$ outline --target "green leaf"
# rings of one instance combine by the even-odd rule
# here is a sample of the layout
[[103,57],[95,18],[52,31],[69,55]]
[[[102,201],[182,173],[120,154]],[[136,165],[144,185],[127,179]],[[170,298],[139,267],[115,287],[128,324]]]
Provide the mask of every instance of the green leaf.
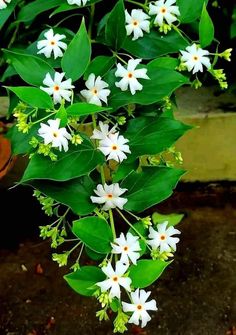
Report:
[[168,221],[168,226],[174,226],[181,222],[184,217],[184,214],[178,214],[174,213],[168,214],[163,214],[156,212],[154,212],[152,216],[152,219],[154,224],[158,224],[162,223],[166,221]]
[[210,17],[206,8],[206,6],[204,3],[203,7],[199,25],[199,30],[200,44],[202,48],[204,48],[210,45],[212,42],[214,38],[214,25]]
[[90,197],[92,195],[96,185],[94,183],[89,177],[85,176],[85,177],[78,178],[65,182],[39,181],[33,181],[25,183],[34,187],[39,190],[46,195],[67,206],[71,208],[73,212],[77,214],[82,216],[90,214],[97,206],[91,202]]
[[101,76],[101,77],[105,75],[115,63],[116,62],[116,58],[115,57],[103,56],[96,56],[91,62],[87,68],[84,75],[85,80],[87,80],[90,74],[94,72],[95,76]]
[[[139,236],[140,233],[143,237],[146,237],[148,232],[148,229],[144,226],[142,222],[138,222],[134,224],[132,229],[130,226],[129,231],[132,235],[140,237]],[[141,257],[144,253],[145,254],[147,246],[146,245],[145,241],[141,239],[139,239],[139,242],[141,250],[139,252]]]
[[177,0],[177,5],[179,6],[180,14],[181,14],[179,18],[180,22],[183,23],[190,23],[196,20],[200,17],[202,10],[203,4],[208,1],[206,0],[182,0]]
[[145,260],[138,260],[137,265],[133,265],[130,267],[129,274],[130,279],[131,278],[132,282],[132,286],[135,288],[144,288],[151,285],[153,283],[159,278],[165,269],[171,262],[166,262],[159,260],[149,260],[143,259]]
[[89,255],[87,256],[93,260],[98,261],[99,261],[105,258],[106,254],[104,254],[98,253],[94,251],[86,246],[85,245],[85,250],[87,255]]
[[166,35],[161,34],[156,29],[151,31],[149,34],[145,34],[143,37],[138,39],[134,41],[129,37],[127,37],[124,43],[123,48],[134,56],[144,59],[152,59],[161,56],[173,53],[179,52],[179,50],[184,49],[189,45],[188,41],[179,34],[172,30]]
[[[149,67],[149,63],[147,67],[148,69],[147,74],[151,80],[142,79],[138,81],[143,85],[143,89],[141,91],[137,91],[133,96],[129,90],[123,92],[115,86],[115,82],[117,79],[114,75],[114,71],[110,71],[108,76],[106,77],[106,81],[109,83],[111,94],[109,97],[109,105],[113,107],[114,110],[131,103],[137,103],[143,105],[148,105],[160,101],[165,97],[171,95],[173,91],[185,84],[189,84],[189,79],[185,77],[181,74],[175,71],[167,69]],[[143,68],[146,66],[142,66]]]
[[56,114],[55,118],[59,118],[60,120],[60,127],[65,127],[67,124],[68,123],[67,112],[64,106],[64,104],[62,104]]
[[175,70],[176,68],[179,64],[179,60],[175,58],[171,57],[160,57],[153,60],[154,61],[149,62],[149,69],[153,69],[162,68],[171,70]]
[[53,12],[50,16],[50,18],[55,15],[62,12],[74,10],[78,10],[78,8],[83,8],[102,1],[103,0],[90,0],[84,5],[82,4],[81,6],[75,5],[69,5],[68,3],[64,3],[62,4],[55,10]]
[[10,86],[6,87],[6,88],[15,93],[21,101],[22,101],[33,107],[35,107],[43,109],[49,109],[53,108],[53,103],[51,97],[45,92],[40,89],[33,87],[8,87]]
[[66,109],[68,116],[83,116],[90,115],[104,111],[107,111],[112,109],[108,107],[99,106],[92,104],[82,102],[80,103],[76,103],[70,106]]
[[1,9],[0,16],[0,29],[1,29],[7,20],[13,12],[15,8],[20,0],[12,0],[9,5],[8,3],[7,6],[5,9]]
[[110,307],[112,310],[112,311],[116,313],[121,307],[121,303],[119,299],[115,297],[114,299],[113,297],[111,304],[110,302]]
[[80,27],[77,33],[74,37],[71,42],[68,46],[62,58],[61,62],[62,68],[68,78],[70,78],[74,81],[78,80],[84,73],[89,63],[91,54],[91,47],[90,40],[87,33],[84,18],[81,23]]
[[100,151],[95,150],[90,141],[86,139],[84,139],[83,143],[77,146],[71,145],[67,152],[58,152],[58,157],[57,161],[52,161],[47,157],[40,155],[34,155],[31,159],[23,176],[21,182],[25,182],[29,180],[36,179],[47,179],[57,181],[65,181],[88,174],[90,172],[95,169],[97,165],[104,163],[104,155],[99,152]]
[[87,217],[79,220],[73,221],[72,232],[87,246],[94,251],[100,253],[105,254],[111,252],[111,244],[110,244],[113,240],[112,230],[106,220],[98,217]]
[[129,139],[129,144],[131,153],[128,158],[128,161],[132,160],[139,156],[144,155],[154,155],[166,150],[168,148],[173,145],[174,142],[184,134],[187,130],[191,129],[191,126],[186,125],[179,121],[171,118],[163,117],[156,118],[150,117],[139,117],[129,121],[127,130],[124,134],[125,138]]
[[125,11],[124,4],[123,0],[119,0],[113,8],[109,15],[105,28],[105,38],[108,45],[112,46],[115,50],[119,50],[121,47],[126,37],[125,20]]
[[139,161],[137,160],[133,160],[135,161],[129,162],[123,161],[123,163],[118,165],[117,170],[112,174],[112,178],[113,182],[118,182],[121,180],[133,171],[137,169],[139,164]]
[[52,0],[48,1],[42,0],[38,0],[34,1],[31,1],[29,4],[22,6],[22,8],[19,13],[17,19],[17,21],[24,22],[33,21],[35,17],[44,12],[51,9],[61,5],[61,0]]
[[35,56],[20,53],[11,51],[4,49],[4,53],[7,57],[7,58],[11,63],[21,78],[26,82],[31,85],[39,86],[43,84],[43,81],[47,73],[53,74],[54,72],[53,68],[46,62],[43,60]]
[[125,194],[125,196],[128,200],[124,207],[127,210],[132,211],[141,212],[150,207],[159,203],[169,197],[172,193],[180,177],[184,174],[184,170],[170,168],[164,167],[143,167],[143,171],[139,173],[135,172],[132,173],[125,178],[121,184],[121,187],[127,188],[128,190]]
[[10,140],[11,144],[11,149],[13,154],[16,155],[29,153],[32,149],[32,147],[29,143],[32,137],[36,135],[38,130],[38,125],[35,125],[31,128],[30,129],[28,133],[24,134],[23,133],[18,131],[18,129],[15,124],[13,127],[11,127],[7,133],[6,137]]
[[104,280],[105,280],[105,275],[102,271],[102,270],[97,267],[93,266],[83,266],[85,267],[81,267],[78,271],[65,275],[64,278],[70,287],[75,291],[80,294],[84,296],[92,296],[95,291],[97,290],[96,283],[100,282]]

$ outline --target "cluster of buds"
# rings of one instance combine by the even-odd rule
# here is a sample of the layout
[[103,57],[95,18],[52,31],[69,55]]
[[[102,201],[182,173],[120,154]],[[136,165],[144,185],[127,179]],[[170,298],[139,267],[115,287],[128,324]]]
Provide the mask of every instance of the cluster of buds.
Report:
[[27,109],[27,105],[22,102],[19,102],[17,106],[15,108],[13,112],[13,116],[16,117],[17,121],[16,127],[17,127],[19,131],[25,134],[26,132],[27,134],[32,125],[30,122],[28,124],[28,116],[30,116],[26,113],[25,112]]

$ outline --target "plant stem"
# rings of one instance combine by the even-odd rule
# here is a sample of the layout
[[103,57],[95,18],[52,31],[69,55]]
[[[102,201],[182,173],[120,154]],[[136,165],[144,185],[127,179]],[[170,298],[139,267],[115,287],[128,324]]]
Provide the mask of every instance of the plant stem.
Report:
[[81,241],[77,243],[69,252],[70,255],[82,242],[83,241]]
[[49,115],[46,116],[39,120],[32,122],[32,124],[36,124],[47,119],[58,112],[55,112],[57,111],[53,112]]
[[88,34],[91,40],[92,34],[92,30],[94,17],[95,11],[95,4],[92,4],[91,6],[90,19],[88,31]]
[[112,210],[110,208],[109,213],[109,215],[111,227],[114,239],[116,239],[116,234],[114,221],[113,214]]
[[118,59],[123,63],[126,65],[127,65],[127,62],[120,57],[116,52],[113,52],[113,56],[114,56]]

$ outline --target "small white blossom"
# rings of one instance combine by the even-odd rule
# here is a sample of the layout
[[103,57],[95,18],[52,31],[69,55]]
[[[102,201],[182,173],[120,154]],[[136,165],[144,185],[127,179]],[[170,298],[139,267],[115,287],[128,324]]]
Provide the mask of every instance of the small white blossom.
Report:
[[131,16],[126,9],[126,12],[125,10],[126,26],[126,31],[128,36],[132,34],[133,32],[133,36],[132,40],[135,40],[139,38],[139,37],[143,37],[143,31],[147,32],[148,34],[150,31],[150,22],[148,21],[149,17],[147,14],[145,14],[143,10],[139,9],[133,9],[131,12]]
[[74,5],[75,4],[79,6],[83,6],[81,5],[85,6],[88,1],[89,0],[67,0],[68,4],[70,5]]
[[54,104],[61,103],[63,98],[67,101],[72,100],[70,98],[72,94],[71,90],[75,87],[72,84],[72,80],[70,79],[63,81],[62,80],[65,74],[66,73],[63,73],[55,72],[54,78],[53,80],[50,74],[51,73],[47,73],[43,82],[44,86],[45,85],[49,87],[44,87],[40,86],[40,89],[53,96]]
[[0,0],[0,10],[3,9],[5,9],[7,7],[7,3],[8,4],[12,1],[10,0]]
[[96,79],[95,76],[92,72],[88,78],[89,79],[85,82],[85,86],[89,89],[87,90],[83,90],[79,93],[85,98],[88,103],[94,104],[99,106],[103,105],[102,104],[101,100],[107,104],[107,98],[110,93],[110,89],[107,89],[108,85],[105,81],[101,80],[101,78],[99,75]]
[[164,20],[166,21],[168,25],[170,25],[175,21],[177,20],[176,16],[180,16],[179,7],[173,4],[176,4],[176,0],[160,0],[153,3],[155,4],[150,3],[149,6],[149,14],[152,15],[156,15],[156,17],[154,21],[154,24],[161,26],[164,24]]
[[[136,289],[136,291],[131,293],[131,299],[133,303],[132,304],[124,302],[122,302],[123,311],[126,312],[133,312],[133,313],[128,322],[130,323],[134,323],[135,325],[139,325],[139,320],[141,320],[141,327],[145,327],[147,323],[151,320],[151,318],[147,312],[149,310],[155,311],[157,310],[156,301],[153,299],[147,302],[147,300],[152,292],[147,292],[143,290]],[[143,275],[145,276],[145,272]]]
[[138,82],[137,78],[146,79],[150,79],[147,75],[147,69],[144,68],[140,69],[136,69],[137,65],[141,62],[141,59],[130,59],[128,62],[127,69],[119,63],[117,65],[117,69],[115,73],[116,78],[117,77],[123,77],[120,81],[115,83],[115,85],[121,89],[123,91],[130,89],[132,95],[133,95],[138,91],[142,90],[143,89],[143,85],[142,85]]
[[104,123],[100,121],[99,124],[100,130],[94,129],[93,131],[93,135],[89,138],[93,139],[102,140],[106,139],[109,134],[115,133],[115,128],[116,130],[117,125],[116,125],[109,130],[109,125]]
[[128,200],[125,198],[119,196],[121,195],[127,191],[127,189],[124,189],[120,188],[119,184],[117,183],[109,185],[108,186],[105,182],[104,186],[100,184],[97,185],[97,189],[94,190],[95,194],[96,192],[97,197],[93,196],[89,197],[93,203],[104,204],[102,208],[103,210],[107,210],[118,207],[118,208],[123,209],[123,207],[126,203]]
[[110,262],[106,266],[102,267],[102,270],[105,274],[109,278],[101,282],[96,283],[96,285],[100,287],[102,292],[106,292],[106,291],[110,290],[109,294],[111,298],[116,297],[119,299],[121,294],[120,286],[124,287],[127,291],[131,291],[130,285],[132,280],[128,277],[124,277],[124,275],[128,269],[128,265],[122,264],[121,262],[117,262],[116,264],[115,271],[113,268]]
[[52,52],[54,55],[54,59],[58,58],[63,56],[63,53],[61,49],[66,50],[67,46],[67,44],[63,42],[61,42],[61,40],[66,38],[66,36],[65,35],[57,34],[54,35],[53,29],[49,29],[44,35],[46,39],[38,41],[37,45],[37,49],[42,49],[37,52],[37,54],[44,54],[47,58],[51,57]]
[[120,163],[125,159],[127,158],[126,154],[124,153],[131,153],[129,147],[130,146],[126,144],[127,142],[128,144],[129,140],[124,138],[121,134],[120,136],[118,132],[114,133],[111,133],[104,139],[99,142],[98,150],[99,149],[106,157],[107,155],[107,160],[111,160],[112,159]]
[[124,263],[125,264],[129,264],[129,258],[132,263],[136,265],[137,264],[137,260],[140,256],[139,250],[140,251],[141,250],[139,242],[139,237],[135,236],[128,232],[126,236],[126,238],[122,232],[120,236],[120,237],[115,239],[113,244],[111,242],[112,248],[112,253],[117,254],[121,254],[120,262]]
[[60,119],[56,119],[54,120],[49,120],[47,121],[49,125],[43,124],[45,123],[40,123],[40,127],[38,131],[39,136],[41,136],[44,140],[44,144],[47,144],[46,145],[50,143],[52,144],[52,147],[56,147],[57,148],[61,151],[63,147],[64,151],[68,151],[68,142],[71,138],[71,136],[64,127],[60,128]]
[[159,224],[157,226],[157,231],[155,230],[151,227],[149,229],[149,233],[148,237],[151,239],[146,242],[154,249],[160,248],[160,253],[166,252],[170,252],[172,249],[176,252],[176,245],[179,241],[179,238],[175,237],[172,236],[175,234],[180,234],[181,232],[173,227],[174,226],[171,226],[167,228],[168,222],[168,221],[163,222],[165,223]]
[[181,62],[186,66],[189,72],[193,70],[193,74],[199,72],[197,71],[203,72],[203,64],[208,70],[211,66],[211,64],[209,59],[207,56],[209,55],[209,51],[202,49],[195,44],[191,45],[193,46],[188,46],[185,51],[180,50],[181,54],[182,54],[181,58]]

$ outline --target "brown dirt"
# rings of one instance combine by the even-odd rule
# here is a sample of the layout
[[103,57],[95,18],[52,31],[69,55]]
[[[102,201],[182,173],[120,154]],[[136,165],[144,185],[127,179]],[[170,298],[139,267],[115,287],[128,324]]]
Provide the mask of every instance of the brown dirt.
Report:
[[[182,237],[175,260],[159,281],[152,287],[153,295],[157,301],[159,309],[143,332],[136,328],[130,328],[128,334],[153,335],[216,335],[233,334],[233,328],[236,324],[236,210],[233,206],[235,198],[235,188],[228,184],[223,187],[215,185],[200,186],[180,186],[173,198],[157,208],[163,212],[177,211],[186,213],[184,221],[179,227],[182,232]],[[30,224],[22,221],[21,217],[25,212],[18,212],[18,222],[13,222],[13,218],[10,214],[8,225],[18,224],[18,234],[21,238],[21,243],[18,247],[18,239],[13,235],[14,244],[10,243],[11,248],[5,248],[0,251],[0,335],[97,335],[113,334],[111,322],[99,323],[95,316],[95,312],[98,306],[95,300],[78,296],[68,287],[62,277],[67,269],[58,269],[57,265],[52,262],[50,256],[51,251],[47,242],[40,242],[35,236],[34,230],[22,233]],[[29,221],[33,225],[32,217],[36,215],[38,208],[36,204]],[[26,202],[30,200],[28,192],[25,197]]]

